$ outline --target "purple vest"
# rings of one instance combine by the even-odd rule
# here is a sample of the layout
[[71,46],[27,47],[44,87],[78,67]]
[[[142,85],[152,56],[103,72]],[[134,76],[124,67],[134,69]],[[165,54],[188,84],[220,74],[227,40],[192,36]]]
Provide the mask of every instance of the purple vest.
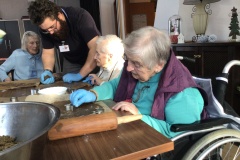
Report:
[[[187,68],[178,60],[177,59],[173,52],[171,50],[171,55],[169,59],[162,72],[160,80],[158,84],[158,87],[154,96],[154,100],[152,108],[151,116],[156,118],[159,119],[164,120],[165,118],[164,110],[166,103],[170,97],[182,91],[186,88],[190,87],[194,87],[198,88],[201,93],[202,94],[204,99],[205,105],[206,107],[207,101],[207,97],[205,91],[196,84]],[[115,94],[114,101],[118,102],[126,100],[131,99],[134,92],[135,87],[138,80],[137,80],[133,78],[131,73],[126,71],[127,64],[127,60],[124,64],[124,66],[120,80]],[[205,109],[204,109],[201,116],[203,120],[207,117],[207,113],[206,113]]]

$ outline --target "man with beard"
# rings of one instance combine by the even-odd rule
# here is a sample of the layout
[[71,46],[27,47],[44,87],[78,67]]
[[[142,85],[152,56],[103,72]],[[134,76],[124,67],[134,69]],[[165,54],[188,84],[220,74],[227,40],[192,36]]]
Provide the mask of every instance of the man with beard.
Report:
[[95,69],[96,65],[94,58],[96,45],[96,41],[100,33],[97,28],[93,19],[89,13],[85,10],[81,8],[65,7],[59,7],[54,3],[48,0],[36,0],[31,3],[28,9],[28,13],[32,22],[39,26],[42,39],[43,49],[42,55],[42,59],[45,71],[42,74],[40,79],[42,84],[47,84],[54,83],[54,78],[52,73],[55,61],[55,55],[54,45],[63,56],[63,81],[70,83],[81,80],[91,72]]

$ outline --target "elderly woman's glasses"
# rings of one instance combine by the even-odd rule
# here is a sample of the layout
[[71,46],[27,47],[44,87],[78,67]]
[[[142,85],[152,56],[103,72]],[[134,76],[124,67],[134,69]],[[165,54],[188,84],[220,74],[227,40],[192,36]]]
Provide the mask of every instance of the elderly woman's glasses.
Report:
[[143,64],[142,66],[139,62],[132,61],[128,59],[128,62],[131,66],[132,64],[132,68],[133,67],[137,70],[141,70],[143,68]]
[[52,31],[55,31],[53,32],[57,31],[57,22],[56,18],[54,24],[47,29],[42,30],[44,29],[40,29],[43,34],[48,34]]

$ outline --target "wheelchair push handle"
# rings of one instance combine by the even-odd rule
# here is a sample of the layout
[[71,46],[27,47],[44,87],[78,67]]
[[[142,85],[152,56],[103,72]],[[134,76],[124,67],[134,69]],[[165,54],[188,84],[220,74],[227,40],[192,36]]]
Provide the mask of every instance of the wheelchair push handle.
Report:
[[177,59],[186,61],[194,63],[196,62],[196,59],[183,56],[177,56],[176,55]]
[[230,70],[232,66],[237,65],[239,65],[240,67],[240,60],[232,60],[228,62],[225,66],[221,74],[217,77],[216,78],[216,86],[214,90],[213,91],[216,98],[220,103],[223,106],[225,96],[225,92],[227,87],[228,81],[229,70]]
[[229,73],[230,68],[235,65],[239,65],[240,67],[240,60],[232,60],[228,62],[225,66],[222,73]]

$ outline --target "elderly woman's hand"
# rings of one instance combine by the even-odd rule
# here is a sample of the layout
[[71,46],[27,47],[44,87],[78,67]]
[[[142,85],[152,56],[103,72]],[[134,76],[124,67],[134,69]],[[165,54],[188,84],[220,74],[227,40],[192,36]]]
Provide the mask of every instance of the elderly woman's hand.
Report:
[[95,74],[89,74],[90,77],[92,77],[91,80],[91,84],[98,85],[100,85],[103,81]]
[[136,106],[133,104],[129,102],[125,102],[123,101],[116,104],[116,105],[111,108],[115,110],[127,111],[133,114],[133,115],[138,114],[138,110]]
[[4,82],[11,82],[12,81],[9,77],[5,79]]
[[97,97],[96,96],[92,91],[88,91],[83,89],[78,89],[80,90],[77,90],[72,93],[71,93],[69,98],[72,104],[76,107],[77,107],[83,104],[84,103],[94,102],[95,101]]

